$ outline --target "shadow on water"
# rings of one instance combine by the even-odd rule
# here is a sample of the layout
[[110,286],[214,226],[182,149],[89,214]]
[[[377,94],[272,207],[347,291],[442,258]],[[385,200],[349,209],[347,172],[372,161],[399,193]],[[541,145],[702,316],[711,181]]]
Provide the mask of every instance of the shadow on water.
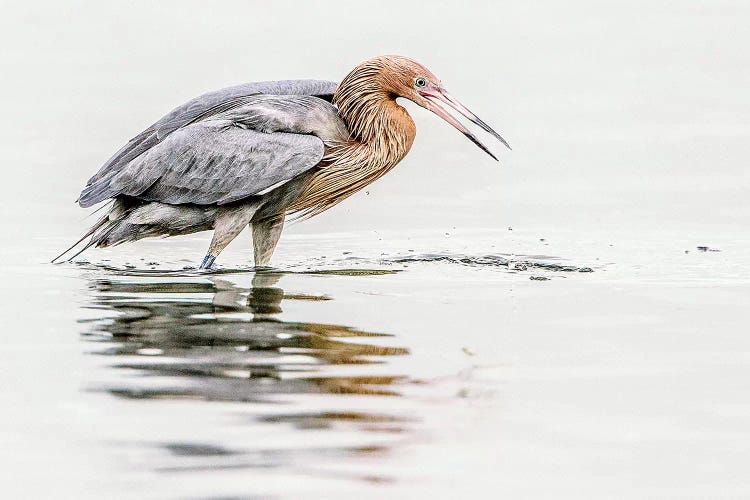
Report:
[[[126,438],[125,443],[157,454],[143,460],[142,467],[162,473],[212,473],[217,470],[271,470],[327,479],[386,482],[393,480],[392,471],[379,473],[372,460],[388,459],[410,444],[425,438],[425,424],[434,410],[425,394],[449,393],[453,387],[449,381],[435,392],[435,385],[414,379],[411,357],[397,362],[395,358],[409,356],[409,349],[397,345],[392,335],[358,329],[343,324],[287,320],[289,314],[304,318],[304,311],[317,317],[339,313],[351,318],[332,295],[293,292],[282,288],[279,283],[294,283],[305,288],[326,283],[326,290],[348,291],[351,280],[372,279],[404,269],[371,269],[376,266],[457,265],[504,271],[588,272],[592,269],[562,265],[545,256],[418,254],[374,260],[346,258],[293,271],[230,269],[208,272],[191,269],[172,270],[119,268],[79,263],[89,277],[88,319],[84,321],[83,341],[105,367],[89,385],[90,390],[112,395],[124,409],[125,421],[149,421],[152,413],[175,416],[166,420],[170,437],[154,432],[136,442]],[[352,458],[363,459],[361,471],[356,474]],[[128,432],[141,436],[141,432],[126,425]],[[173,417],[181,421],[172,427]]]
[[[291,411],[261,413],[252,407],[289,404],[295,396],[316,397],[327,401],[340,395],[399,398],[399,386],[409,382],[407,377],[398,374],[365,376],[367,366],[385,365],[389,357],[409,355],[407,348],[386,346],[392,336],[334,324],[282,321],[283,304],[295,301],[327,302],[333,299],[325,295],[289,294],[277,286],[282,273],[256,273],[246,289],[217,276],[179,278],[172,275],[126,277],[121,275],[90,279],[91,299],[86,308],[97,310],[94,319],[84,320],[83,340],[93,347],[91,354],[110,358],[108,382],[97,384],[95,389],[135,403],[139,400],[187,400],[204,406],[213,402],[235,402],[252,416],[252,425],[286,426],[293,433],[342,427],[359,432],[403,432],[408,418],[379,412],[337,410],[323,405],[290,404]],[[384,451],[380,447],[367,444],[336,448],[259,449],[247,444],[205,442],[197,431],[194,441],[157,444],[170,458],[153,466],[160,471],[251,467],[280,467],[291,461],[329,455],[347,456]]]

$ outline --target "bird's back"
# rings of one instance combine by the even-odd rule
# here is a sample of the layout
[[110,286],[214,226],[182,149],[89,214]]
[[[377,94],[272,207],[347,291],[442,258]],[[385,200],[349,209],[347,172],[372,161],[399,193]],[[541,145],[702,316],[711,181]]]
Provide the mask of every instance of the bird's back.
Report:
[[190,124],[231,109],[243,104],[248,97],[260,94],[271,95],[286,95],[313,96],[330,102],[338,84],[332,81],[312,80],[281,80],[283,81],[252,82],[225,88],[203,94],[177,107],[133,138],[104,163],[97,173],[88,180],[86,187],[90,187],[108,175],[121,169],[137,158],[157,145],[173,132]]

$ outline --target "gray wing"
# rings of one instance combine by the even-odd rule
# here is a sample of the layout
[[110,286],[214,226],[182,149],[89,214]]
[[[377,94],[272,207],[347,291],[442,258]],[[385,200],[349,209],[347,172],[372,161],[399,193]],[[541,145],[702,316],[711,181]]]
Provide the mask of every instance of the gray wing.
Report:
[[78,201],[84,208],[120,195],[173,204],[224,204],[258,194],[270,187],[290,179],[317,165],[324,155],[324,143],[347,140],[348,132],[333,106],[324,100],[309,96],[283,96],[257,95],[247,97],[239,104],[179,128],[152,147],[116,170],[111,170],[88,184]]
[[229,121],[214,120],[190,125],[171,134],[163,143],[147,152],[108,180],[106,190],[100,195],[109,198],[119,195],[127,195],[150,201],[158,201],[171,204],[224,204],[254,195],[273,185],[293,177],[300,172],[313,167],[322,159],[324,147],[321,140],[314,136],[279,132],[270,134],[243,129]]
[[286,80],[284,81],[255,82],[230,87],[207,93],[193,99],[176,108],[136,136],[112,156],[87,183],[87,187],[114,171],[119,169],[158,144],[177,129],[243,104],[249,96],[255,96],[259,94],[278,95],[298,95],[315,96],[330,101],[337,86],[337,82],[314,80]]

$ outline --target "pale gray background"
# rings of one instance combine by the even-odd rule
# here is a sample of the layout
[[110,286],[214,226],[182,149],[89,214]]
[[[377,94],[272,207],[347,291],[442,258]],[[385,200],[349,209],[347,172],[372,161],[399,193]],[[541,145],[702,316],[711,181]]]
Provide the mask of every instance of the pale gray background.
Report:
[[[0,373],[0,475],[11,496],[96,497],[103,491],[138,497],[229,495],[251,493],[381,498],[384,494],[493,497],[750,497],[747,469],[750,442],[748,342],[750,183],[750,4],[742,1],[402,2],[3,2],[0,12],[0,150],[2,154],[2,343]],[[385,368],[433,382],[435,395],[389,403],[414,415],[418,432],[392,454],[361,467],[367,473],[388,475],[396,480],[381,486],[295,472],[159,475],[162,458],[132,450],[168,435],[235,444],[256,438],[228,417],[239,409],[196,405],[188,408],[116,402],[85,390],[108,373],[79,341],[91,272],[44,264],[91,223],[73,202],[88,176],[128,139],[175,106],[202,92],[247,81],[294,78],[341,79],[352,67],[371,56],[390,53],[411,56],[432,70],[453,94],[510,140],[512,153],[487,139],[502,161],[498,165],[435,116],[406,102],[419,130],[412,152],[392,173],[333,210],[286,232],[274,262],[280,266],[346,250],[367,258],[384,252],[541,253],[596,268],[596,273],[531,283],[528,276],[452,267],[415,267],[392,278],[340,281],[293,280],[281,286],[334,296],[331,306],[284,306],[294,319],[325,321],[392,333],[413,355]],[[104,256],[120,262],[141,257],[181,265],[201,259],[209,234],[183,240],[150,242],[85,256],[95,262]],[[240,237],[223,257],[223,265],[247,265],[249,241]],[[469,378],[462,347],[477,352],[486,371]],[[306,438],[290,431],[279,439],[297,445]],[[715,253],[696,252],[699,244],[721,249]],[[476,398],[454,399],[453,390]]]
[[[501,167],[482,155],[458,133],[421,109],[413,111],[420,130],[413,151],[399,168],[370,189],[370,197],[354,200],[311,224],[325,229],[358,227],[364,217],[369,227],[444,225],[574,224],[576,229],[629,225],[678,224],[690,227],[740,225],[750,217],[746,200],[750,179],[747,169],[750,61],[747,5],[741,2],[431,2],[429,6],[407,2],[346,3],[326,2],[290,2],[152,3],[68,2],[8,4],[3,16],[4,174],[15,203],[45,203],[57,213],[55,224],[80,216],[72,203],[83,182],[121,144],[174,106],[204,91],[247,81],[304,77],[340,80],[355,64],[376,54],[393,53],[411,56],[431,68],[457,97],[506,136],[516,150],[509,154],[500,147]],[[434,202],[471,207],[434,214]]]

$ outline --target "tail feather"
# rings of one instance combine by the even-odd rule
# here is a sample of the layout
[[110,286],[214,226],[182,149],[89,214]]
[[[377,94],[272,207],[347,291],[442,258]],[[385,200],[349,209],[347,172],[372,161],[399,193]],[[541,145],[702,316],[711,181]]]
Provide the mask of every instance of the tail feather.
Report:
[[129,214],[130,210],[122,200],[117,200],[111,205],[105,205],[99,209],[108,208],[107,213],[102,217],[78,240],[59,255],[52,259],[51,263],[55,263],[86,239],[90,237],[90,240],[81,248],[71,256],[64,261],[69,262],[93,245],[101,246],[99,243],[120,224],[121,220]]
[[[109,219],[107,215],[106,215],[95,223],[90,230],[85,233],[82,237],[69,247],[53,259],[52,258],[51,263],[54,263],[81,243],[82,241],[91,236],[106,223]],[[92,245],[90,241],[85,247],[84,245],[84,250]],[[81,253],[79,252],[66,261],[70,261],[74,257]]]
[[88,238],[87,242],[70,257],[65,260],[70,261],[91,247],[108,247],[149,237],[171,236],[213,229],[218,207],[176,206],[154,202],[145,202],[122,197],[117,198],[106,213],[76,242],[52,260],[52,264],[65,256]]
[[[107,242],[107,238],[113,231],[117,229],[120,224],[121,220],[112,220],[107,224],[95,225],[86,235],[91,235],[91,239],[79,250],[65,261],[69,262],[82,253],[93,246],[100,247],[105,247],[110,245]],[[104,217],[104,222],[108,221],[108,217]]]

